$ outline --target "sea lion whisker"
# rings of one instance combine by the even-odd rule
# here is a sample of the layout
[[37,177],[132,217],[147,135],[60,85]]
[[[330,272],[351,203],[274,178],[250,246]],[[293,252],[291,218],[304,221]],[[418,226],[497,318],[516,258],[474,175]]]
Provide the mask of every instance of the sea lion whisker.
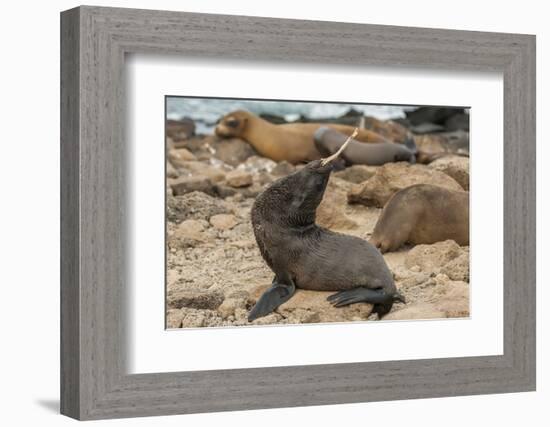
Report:
[[321,160],[321,166],[325,166],[325,165],[339,157],[339,156],[345,149],[352,139],[356,137],[360,129],[356,127],[353,132],[346,140],[338,150],[338,151],[333,154],[332,155]]

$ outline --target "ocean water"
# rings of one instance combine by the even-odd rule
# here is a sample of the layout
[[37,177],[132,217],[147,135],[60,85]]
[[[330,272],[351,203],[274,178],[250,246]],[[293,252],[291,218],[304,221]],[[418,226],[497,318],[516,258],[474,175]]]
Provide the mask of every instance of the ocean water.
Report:
[[197,133],[210,133],[218,120],[227,113],[239,109],[243,109],[258,114],[265,113],[278,115],[284,117],[288,121],[296,120],[302,115],[312,119],[333,118],[343,115],[352,108],[370,116],[383,120],[405,117],[405,111],[416,108],[412,106],[380,105],[309,102],[276,101],[229,99],[201,98],[168,97],[166,102],[167,118],[172,119],[179,119],[183,117],[189,117],[196,121]]

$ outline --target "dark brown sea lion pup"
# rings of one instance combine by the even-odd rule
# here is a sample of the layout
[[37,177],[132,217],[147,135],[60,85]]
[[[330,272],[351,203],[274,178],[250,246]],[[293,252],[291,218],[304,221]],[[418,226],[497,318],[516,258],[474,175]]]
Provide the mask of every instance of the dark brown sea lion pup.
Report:
[[[416,157],[417,149],[413,138],[407,138],[404,144],[399,144],[388,142],[365,144],[352,139],[341,155],[346,167],[357,164],[378,166],[391,162],[406,161],[412,163],[416,163]],[[346,135],[336,130],[325,127],[320,127],[314,134],[315,145],[319,152],[324,156],[331,155],[338,151],[347,139]]]
[[455,191],[432,185],[424,184],[418,184],[403,189],[394,194],[385,206],[375,226],[370,242],[383,253],[396,250],[405,243],[418,244],[429,244],[450,239],[455,241],[460,245],[469,245],[469,192]]
[[253,229],[258,246],[265,261],[275,274],[271,287],[262,295],[249,313],[248,320],[252,321],[268,314],[292,297],[296,288],[323,291],[340,291],[327,299],[336,307],[362,302],[374,303],[374,311],[381,317],[390,311],[395,300],[404,300],[397,291],[392,275],[379,251],[368,242],[360,238],[333,232],[315,224],[316,210],[323,197],[332,168],[332,163],[337,154],[327,159],[311,161],[301,170],[276,181],[256,198],[251,214]]
[[[321,155],[315,146],[313,136],[316,130],[323,126],[343,132],[350,135],[354,128],[346,125],[332,124],[306,123],[273,124],[247,111],[239,110],[230,113],[223,117],[216,127],[215,134],[221,137],[238,137],[244,139],[254,147],[259,154],[275,161],[285,160],[294,164],[320,159]],[[360,142],[388,142],[384,137],[369,130],[360,129],[356,138]]]

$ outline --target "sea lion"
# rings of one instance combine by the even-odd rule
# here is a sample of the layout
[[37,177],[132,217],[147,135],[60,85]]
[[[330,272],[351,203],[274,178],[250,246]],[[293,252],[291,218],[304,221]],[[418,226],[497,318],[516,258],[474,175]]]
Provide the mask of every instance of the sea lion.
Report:
[[388,251],[395,251],[405,243],[418,244],[429,244],[450,239],[455,241],[460,245],[469,245],[469,192],[456,191],[433,185],[423,184],[418,184],[403,189],[395,193],[386,204],[375,226],[370,242],[384,253]]
[[263,293],[248,315],[249,322],[266,315],[291,298],[296,288],[323,291],[340,291],[327,298],[333,305],[338,307],[360,302],[374,303],[373,311],[381,317],[390,311],[394,301],[404,299],[397,291],[392,274],[379,251],[367,241],[357,237],[334,232],[319,226],[315,223],[316,211],[323,197],[333,167],[332,162],[339,153],[326,159],[312,161],[299,171],[275,181],[256,198],[251,213],[254,234],[262,257],[275,274],[271,287]]
[[[217,136],[224,137],[238,137],[244,139],[254,147],[259,154],[275,161],[287,161],[294,164],[307,162],[322,158],[315,146],[313,136],[318,127],[325,126],[349,134],[353,131],[353,127],[345,125],[312,123],[294,123],[275,125],[247,111],[239,110],[225,115],[214,129]],[[384,137],[366,129],[361,129],[356,138],[360,142],[388,142]]]
[[[406,161],[415,164],[416,146],[413,138],[407,138],[404,144],[398,144],[389,142],[373,143],[369,144],[361,143],[355,140],[351,140],[345,150],[342,152],[341,157],[344,161],[346,166],[358,164],[378,166],[391,162]],[[342,145],[346,140],[346,135],[336,130],[325,127],[320,127],[314,134],[314,140],[316,148],[323,156],[334,154]]]

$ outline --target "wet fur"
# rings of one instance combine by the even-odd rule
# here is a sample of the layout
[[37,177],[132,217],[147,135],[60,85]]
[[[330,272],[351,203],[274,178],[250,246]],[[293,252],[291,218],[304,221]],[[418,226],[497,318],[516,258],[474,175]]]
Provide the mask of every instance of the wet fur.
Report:
[[343,291],[361,287],[378,290],[384,297],[384,304],[375,304],[375,310],[383,314],[390,310],[392,304],[391,297],[397,293],[392,275],[379,251],[367,241],[357,237],[337,233],[319,226],[315,222],[316,210],[323,197],[332,168],[330,164],[320,167],[320,161],[311,162],[300,171],[276,181],[257,198],[253,206],[251,215],[254,234],[262,256],[277,278],[286,274],[297,288],[324,291]]

